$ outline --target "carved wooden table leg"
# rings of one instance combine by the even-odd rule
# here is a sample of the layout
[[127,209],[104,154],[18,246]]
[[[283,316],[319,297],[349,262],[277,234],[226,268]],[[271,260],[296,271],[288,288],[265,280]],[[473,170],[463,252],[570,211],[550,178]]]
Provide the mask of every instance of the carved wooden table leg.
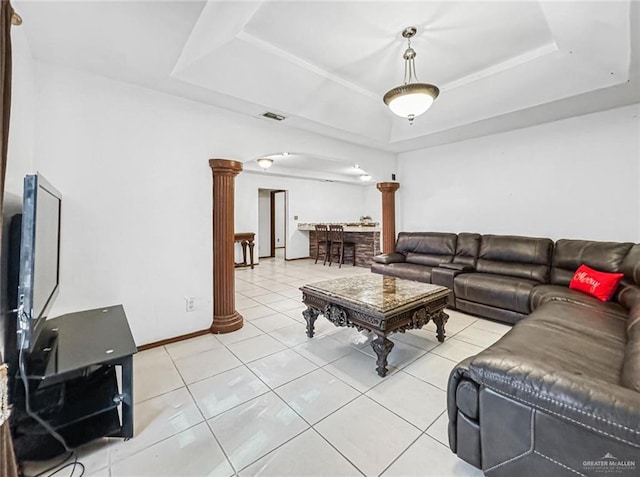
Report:
[[308,306],[307,309],[302,312],[303,316],[307,323],[307,336],[311,339],[314,335],[314,324],[320,312],[312,307]]
[[376,370],[381,377],[385,377],[388,370],[386,366],[387,366],[387,357],[390,352],[394,346],[394,343],[388,339],[383,335],[379,335],[376,339],[372,341],[371,345],[378,358],[376,362],[377,366]]
[[247,240],[242,240],[241,243],[243,260],[242,263],[243,266],[247,266],[247,244],[248,244]]
[[250,256],[250,263],[251,269],[254,269],[254,248],[255,244],[253,240],[249,240],[251,241],[248,241],[248,244]]
[[445,325],[448,320],[448,315],[444,311],[440,311],[432,317],[433,320],[436,325],[437,329],[437,338],[439,342],[443,342],[445,338]]

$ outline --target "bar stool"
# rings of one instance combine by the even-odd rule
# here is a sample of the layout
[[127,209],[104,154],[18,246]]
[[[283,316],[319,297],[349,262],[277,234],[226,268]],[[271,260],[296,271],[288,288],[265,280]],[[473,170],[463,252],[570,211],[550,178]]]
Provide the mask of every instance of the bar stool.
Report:
[[339,269],[344,262],[344,255],[345,247],[351,247],[352,249],[353,267],[356,263],[355,243],[349,241],[345,242],[344,237],[344,230],[342,225],[329,225],[329,266],[331,266],[333,256],[334,244],[339,246]]
[[326,224],[316,224],[315,227],[316,249],[315,258],[315,264],[317,264],[319,258],[320,250],[321,245],[324,245],[324,256],[323,265],[325,265],[327,261],[327,257],[330,252],[330,244],[328,234],[328,228]]

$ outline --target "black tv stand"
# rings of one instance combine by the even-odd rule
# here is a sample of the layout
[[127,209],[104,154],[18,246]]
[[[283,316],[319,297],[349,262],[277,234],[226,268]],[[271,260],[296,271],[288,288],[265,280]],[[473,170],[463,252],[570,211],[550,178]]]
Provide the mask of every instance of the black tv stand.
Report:
[[[133,356],[137,351],[123,307],[117,305],[108,307],[67,314],[46,321],[32,352],[25,356],[25,369],[29,385],[29,400],[31,409],[61,435],[70,447],[75,447],[99,437],[133,438]],[[27,459],[33,458],[33,436],[37,434],[44,440],[52,440],[44,432],[43,427],[21,412],[14,426],[15,443],[18,456]],[[24,388],[18,382],[14,404],[19,410],[25,411]],[[20,438],[29,439],[30,452],[20,453]],[[40,450],[37,454],[49,457],[56,451],[44,452]],[[55,442],[59,452],[64,449]],[[118,369],[121,377],[118,382]]]

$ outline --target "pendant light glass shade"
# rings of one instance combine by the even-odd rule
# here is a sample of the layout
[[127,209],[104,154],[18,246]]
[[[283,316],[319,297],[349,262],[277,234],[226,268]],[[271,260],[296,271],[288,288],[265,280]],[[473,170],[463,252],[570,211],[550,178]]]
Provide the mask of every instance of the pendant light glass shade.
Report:
[[439,88],[434,85],[426,83],[419,83],[415,71],[415,60],[416,52],[411,47],[411,39],[416,33],[416,27],[408,27],[403,31],[402,36],[408,40],[408,46],[403,55],[405,62],[405,67],[404,84],[394,88],[389,91],[384,95],[383,100],[393,113],[401,117],[407,118],[411,124],[416,117],[426,112],[431,106],[439,94]]
[[439,89],[433,85],[422,83],[413,83],[394,88],[385,94],[384,101],[395,115],[407,118],[416,117],[426,112],[431,106],[439,93]]

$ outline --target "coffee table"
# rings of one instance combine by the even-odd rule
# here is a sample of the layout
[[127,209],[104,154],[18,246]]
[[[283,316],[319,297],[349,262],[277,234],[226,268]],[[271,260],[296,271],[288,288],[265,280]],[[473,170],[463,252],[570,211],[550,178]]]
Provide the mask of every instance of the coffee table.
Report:
[[436,324],[437,330],[436,335],[439,342],[443,342],[445,338],[445,325],[449,316],[443,311],[449,302],[451,291],[444,287],[375,274],[370,274],[312,283],[301,287],[303,303],[308,307],[302,313],[307,323],[307,337],[312,338],[314,334],[314,323],[320,314],[337,326],[372,331],[377,337],[372,341],[371,345],[377,356],[377,373],[384,378],[387,372],[387,356],[395,344],[386,337],[392,333],[421,328],[431,320]]

